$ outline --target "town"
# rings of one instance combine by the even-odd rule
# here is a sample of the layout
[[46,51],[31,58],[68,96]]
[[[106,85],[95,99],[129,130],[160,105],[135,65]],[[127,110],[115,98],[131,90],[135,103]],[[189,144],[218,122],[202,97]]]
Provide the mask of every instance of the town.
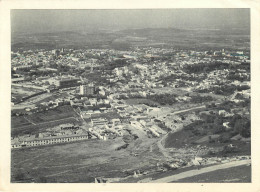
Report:
[[[141,165],[119,174],[124,176],[111,178],[109,171],[101,175],[97,171],[90,182],[147,182],[151,180],[149,175],[162,173],[168,170],[186,169],[192,166],[212,164],[223,161],[228,162],[244,159],[250,159],[250,140],[251,136],[250,121],[250,50],[221,49],[203,50],[177,49],[170,47],[136,47],[127,50],[105,49],[69,49],[65,48],[46,50],[48,49],[21,50],[13,51],[11,55],[12,61],[12,112],[11,131],[12,139],[11,144],[12,150],[28,150],[42,147],[64,145],[71,143],[94,142],[110,143],[114,151],[110,153],[112,158],[113,153],[122,153],[127,157],[136,158],[131,163],[136,162],[138,158],[145,156],[151,165]],[[14,176],[14,180],[20,180],[19,176]]]

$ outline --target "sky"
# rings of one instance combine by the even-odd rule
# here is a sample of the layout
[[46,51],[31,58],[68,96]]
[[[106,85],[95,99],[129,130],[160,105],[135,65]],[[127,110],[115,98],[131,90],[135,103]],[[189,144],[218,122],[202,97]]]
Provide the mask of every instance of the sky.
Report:
[[226,28],[224,29],[233,28],[245,28],[249,30],[250,26],[250,9],[206,9],[208,8],[200,9],[190,9],[137,9],[129,10],[131,9],[119,10],[72,10],[68,9],[64,10],[51,10],[46,9],[34,10],[30,9],[24,10],[11,10],[11,29],[13,33],[41,33],[50,32],[88,30],[106,29],[113,30],[140,28],[181,28],[190,29],[201,28],[218,29]]

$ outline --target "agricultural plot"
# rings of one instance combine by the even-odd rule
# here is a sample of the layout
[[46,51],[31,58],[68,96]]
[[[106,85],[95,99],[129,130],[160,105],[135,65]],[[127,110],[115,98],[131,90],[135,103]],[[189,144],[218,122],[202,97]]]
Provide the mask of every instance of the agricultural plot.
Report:
[[71,106],[60,106],[55,109],[37,113],[35,113],[31,115],[22,116],[18,117],[12,117],[12,125],[11,132],[12,136],[16,136],[22,134],[34,134],[38,133],[47,128],[61,124],[66,123],[79,123],[78,117]]
[[62,119],[72,117],[76,117],[77,115],[74,111],[72,107],[70,106],[61,106],[54,109],[33,114],[28,116],[27,118],[31,121],[36,124],[46,122]]
[[26,134],[36,134],[41,132],[48,128],[56,126],[61,124],[70,123],[74,123],[79,124],[80,122],[79,120],[73,117],[68,117],[68,118],[57,120],[46,122],[41,123],[37,124],[32,124],[26,125],[22,127],[12,127],[11,131],[11,135],[14,136],[16,136]]
[[32,125],[32,123],[31,123],[22,116],[18,117],[20,116],[16,117],[12,117],[11,120],[11,127],[14,128],[26,126]]

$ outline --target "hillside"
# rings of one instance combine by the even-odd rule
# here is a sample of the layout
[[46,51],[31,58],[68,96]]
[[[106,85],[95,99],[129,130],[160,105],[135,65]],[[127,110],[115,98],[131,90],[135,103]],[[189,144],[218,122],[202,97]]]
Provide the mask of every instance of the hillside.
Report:
[[211,48],[231,48],[236,47],[245,48],[249,48],[250,39],[249,38],[249,33],[243,29],[221,30],[214,30],[202,29],[194,30],[170,28],[146,28],[142,29],[131,29],[115,31],[102,30],[94,31],[71,31],[47,33],[21,34],[12,34],[12,50],[25,49],[37,49],[41,48],[45,49],[64,48],[104,48],[127,49],[132,46],[173,46],[177,48],[194,48],[198,49]]

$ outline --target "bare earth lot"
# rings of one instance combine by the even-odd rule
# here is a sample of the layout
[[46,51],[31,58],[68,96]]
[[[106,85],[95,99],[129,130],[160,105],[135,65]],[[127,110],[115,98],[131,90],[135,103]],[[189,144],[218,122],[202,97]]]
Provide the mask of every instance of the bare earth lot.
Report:
[[[135,172],[133,170],[143,167],[149,167],[151,164],[146,157],[145,153],[149,150],[151,144],[155,142],[154,138],[144,142],[137,141],[129,145],[127,149],[116,151],[115,149],[124,143],[119,137],[118,139],[105,141],[101,140],[91,140],[67,144],[56,145],[14,150],[12,150],[12,173],[11,182],[71,182],[69,183],[77,182],[94,182],[94,178],[99,176],[108,177],[121,177],[128,176],[125,171]],[[134,152],[143,153],[145,156],[136,156],[130,155]]]
[[39,90],[32,88],[24,87],[20,86],[12,85],[12,96],[23,97],[31,95],[36,93],[40,91]]

